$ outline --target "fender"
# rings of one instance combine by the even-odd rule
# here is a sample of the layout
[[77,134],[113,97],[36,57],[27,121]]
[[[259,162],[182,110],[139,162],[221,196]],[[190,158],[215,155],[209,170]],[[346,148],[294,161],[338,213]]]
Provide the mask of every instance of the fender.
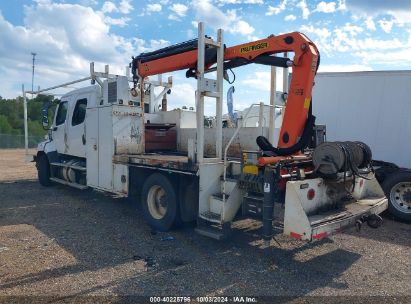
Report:
[[39,143],[37,149],[37,156],[42,152],[46,154],[49,160],[49,162],[58,162],[60,161],[59,158],[55,144],[53,140],[52,140],[49,139]]

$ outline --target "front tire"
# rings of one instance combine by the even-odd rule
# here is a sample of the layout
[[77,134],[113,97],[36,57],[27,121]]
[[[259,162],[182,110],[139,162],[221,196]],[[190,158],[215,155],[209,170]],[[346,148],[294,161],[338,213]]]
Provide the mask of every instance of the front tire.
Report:
[[388,208],[391,214],[398,218],[406,221],[411,223],[411,171],[398,171],[390,175],[385,179],[382,185],[384,191],[388,199]]
[[178,216],[178,210],[176,196],[176,192],[172,184],[167,177],[159,173],[154,173],[148,177],[142,188],[141,198],[143,215],[150,226],[159,231],[168,231],[174,224]]
[[50,179],[50,165],[47,156],[44,154],[42,154],[38,156],[36,166],[37,166],[39,183],[43,186],[47,187],[52,185],[52,183]]

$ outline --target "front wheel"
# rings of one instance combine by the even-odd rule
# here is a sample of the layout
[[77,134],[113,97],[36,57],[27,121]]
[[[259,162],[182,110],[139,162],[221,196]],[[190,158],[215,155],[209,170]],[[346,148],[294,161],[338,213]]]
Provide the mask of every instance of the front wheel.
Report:
[[150,226],[159,231],[167,231],[172,227],[178,216],[177,202],[175,189],[167,177],[159,173],[155,173],[150,175],[144,184],[142,190],[142,194],[141,198],[143,215]]
[[389,202],[388,208],[391,213],[398,218],[406,221],[411,222],[411,171],[407,171],[399,172],[397,172],[390,175],[383,182],[382,186],[387,197]]
[[37,160],[36,165],[38,172],[38,177],[39,183],[43,186],[47,187],[52,185],[52,183],[50,179],[50,165],[47,156],[44,154],[42,154],[38,156]]

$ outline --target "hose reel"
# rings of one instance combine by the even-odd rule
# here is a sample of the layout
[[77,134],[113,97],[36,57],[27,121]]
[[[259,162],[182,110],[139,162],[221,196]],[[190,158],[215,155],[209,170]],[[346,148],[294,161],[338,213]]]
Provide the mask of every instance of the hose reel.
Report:
[[372,154],[369,146],[362,142],[352,142],[349,141],[345,142],[325,142],[317,146],[312,153],[312,159],[315,171],[321,175],[331,177],[336,175],[337,173],[350,171],[355,175],[359,175],[359,169],[366,169],[371,167]]

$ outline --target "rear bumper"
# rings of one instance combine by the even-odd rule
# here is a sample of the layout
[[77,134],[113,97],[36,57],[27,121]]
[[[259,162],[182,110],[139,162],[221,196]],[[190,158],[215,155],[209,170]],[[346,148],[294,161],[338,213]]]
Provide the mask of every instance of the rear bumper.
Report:
[[[378,215],[388,208],[388,201],[377,181],[371,173],[367,178],[356,178],[354,190],[347,196],[347,186],[352,187],[352,183],[334,182],[325,181],[321,178],[309,179],[302,181],[291,181],[287,182],[284,220],[284,234],[303,240],[309,241],[323,238],[329,236],[342,230],[346,227],[354,226],[358,220],[362,220],[371,215]],[[307,196],[309,191],[315,192],[315,196],[311,197]]]
[[368,208],[364,210],[351,213],[351,215],[327,222],[312,225],[311,240],[321,239],[342,231],[345,227],[346,228],[354,226],[357,221],[363,217],[374,214],[380,214],[388,208],[388,202],[387,198],[384,198],[373,206],[367,206]]

